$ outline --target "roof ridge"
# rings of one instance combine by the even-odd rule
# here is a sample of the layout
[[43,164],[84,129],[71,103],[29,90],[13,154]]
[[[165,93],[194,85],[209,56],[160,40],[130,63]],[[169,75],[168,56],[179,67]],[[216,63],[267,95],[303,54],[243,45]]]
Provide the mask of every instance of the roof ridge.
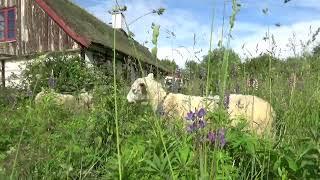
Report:
[[[113,49],[114,44],[113,43],[115,37],[116,39],[116,49],[117,51],[140,60],[146,63],[151,64],[165,70],[166,68],[162,67],[155,62],[150,50],[145,46],[141,44],[136,40],[128,34],[116,29],[116,35],[114,38],[114,28],[100,19],[76,4],[68,0],[35,0],[40,6],[43,9],[48,13],[49,17],[54,16],[58,25],[70,35],[74,39],[80,44],[88,48],[92,44],[98,44],[104,46],[104,47]],[[131,47],[134,45],[136,48]]]

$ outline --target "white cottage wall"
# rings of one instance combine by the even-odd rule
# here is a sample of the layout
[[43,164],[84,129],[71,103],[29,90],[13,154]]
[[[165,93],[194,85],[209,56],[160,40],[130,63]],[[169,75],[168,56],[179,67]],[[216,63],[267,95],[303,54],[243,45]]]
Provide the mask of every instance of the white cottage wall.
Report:
[[23,71],[26,67],[26,63],[31,61],[33,60],[26,60],[22,59],[24,60],[9,60],[5,61],[5,81],[6,87],[14,87],[19,86],[22,82],[22,73]]

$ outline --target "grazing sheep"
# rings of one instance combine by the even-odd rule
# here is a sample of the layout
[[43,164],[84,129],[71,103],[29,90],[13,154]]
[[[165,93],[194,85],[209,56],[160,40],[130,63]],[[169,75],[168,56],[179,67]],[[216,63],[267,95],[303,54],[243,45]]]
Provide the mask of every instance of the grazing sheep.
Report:
[[80,93],[78,99],[78,101],[83,108],[92,109],[93,107],[93,96],[88,93],[89,92],[83,92],[85,93]]
[[80,93],[79,96],[75,96],[68,94],[63,94],[57,93],[51,90],[50,92],[47,92],[42,89],[42,91],[37,94],[35,98],[35,104],[38,105],[42,102],[43,102],[44,98],[48,97],[48,95],[51,95],[53,97],[53,101],[55,104],[59,106],[63,106],[67,108],[79,110],[80,109],[91,109],[92,107],[93,102],[92,101],[92,94],[91,96],[88,92],[82,93]]
[[[129,92],[127,96],[128,103],[145,102],[150,102],[152,107],[155,112],[162,113],[169,116],[177,116],[184,117],[190,110],[194,110],[194,108],[200,109],[201,107],[205,107],[206,100],[207,99],[199,96],[190,96],[182,94],[167,93],[159,82],[155,81],[152,72],[145,78],[139,78],[133,83]],[[208,108],[215,108],[219,105],[208,98]]]
[[43,90],[37,94],[35,98],[35,104],[41,104],[39,103],[43,102],[44,98],[47,98],[50,94],[53,99],[54,103],[55,103],[60,106],[63,105],[74,105],[76,100],[75,101],[75,97],[73,95],[65,94],[60,94],[53,91],[48,92]]
[[[230,94],[228,98],[229,100],[227,109],[230,119],[234,119],[236,120],[242,117],[248,120],[249,125],[251,129],[256,131],[257,134],[262,134],[265,130],[265,132],[269,132],[271,131],[271,127],[273,120],[275,117],[275,113],[271,105],[266,101],[261,98],[252,95],[234,94]],[[234,124],[238,121],[232,121],[234,126]]]
[[[207,98],[198,96],[190,96],[182,94],[167,93],[163,88],[161,84],[156,81],[152,73],[151,73],[146,77],[137,79],[132,85],[127,97],[128,103],[149,102],[155,112],[161,113],[167,116],[184,118],[189,111],[205,107],[209,111],[213,111],[217,109],[219,101],[219,96],[212,96]],[[265,130],[269,131],[275,114],[270,104],[262,99],[258,97],[250,95],[234,94],[230,94],[227,98],[227,110],[231,119],[237,119],[242,116],[248,120],[251,127],[260,135]]]

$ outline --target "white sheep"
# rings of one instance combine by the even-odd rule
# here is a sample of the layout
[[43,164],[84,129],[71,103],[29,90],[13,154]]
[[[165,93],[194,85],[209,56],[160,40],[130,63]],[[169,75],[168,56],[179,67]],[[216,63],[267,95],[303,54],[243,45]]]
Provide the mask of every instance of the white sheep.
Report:
[[[154,76],[151,72],[147,77],[143,78],[139,78],[133,83],[129,92],[127,96],[128,103],[143,102],[150,102],[152,107],[155,112],[162,112],[169,116],[177,116],[184,117],[191,110],[195,110],[194,108],[198,109],[205,106],[206,100],[207,99],[199,96],[190,96],[182,94],[167,93],[164,89],[161,84],[154,80]],[[214,108],[218,106],[218,104],[207,97],[208,107]]]
[[48,92],[43,89],[42,90],[42,91],[37,94],[35,98],[35,104],[38,105],[43,102],[44,98],[51,96],[53,101],[56,105],[66,107],[66,108],[79,110],[80,109],[91,109],[93,105],[93,100],[92,102],[93,97],[87,92],[83,92],[76,96],[69,94],[63,94],[55,92],[52,90],[51,90]]
[[[198,96],[192,96],[181,94],[167,93],[163,88],[161,84],[154,79],[154,75],[151,73],[146,77],[137,79],[132,85],[127,97],[128,103],[149,102],[155,112],[161,112],[167,116],[184,118],[190,110],[194,111],[196,109],[205,108],[209,111],[213,111],[218,108],[219,96],[212,96],[207,98]],[[243,117],[247,119],[252,129],[256,131],[260,135],[264,130],[268,131],[271,130],[271,124],[275,115],[273,109],[269,103],[258,97],[250,95],[234,94],[230,94],[228,97],[228,106],[227,110],[231,119],[236,119]]]
[[235,120],[231,122],[234,125],[238,122],[239,118],[243,117],[244,118],[248,121],[249,125],[252,130],[256,131],[257,134],[261,134],[265,132],[267,133],[271,132],[271,129],[272,123],[275,117],[275,113],[270,103],[259,97],[251,95],[235,94],[230,94],[228,98],[229,100],[227,109],[230,119]]
[[81,107],[89,109],[92,109],[93,107],[93,96],[87,92],[83,92],[85,93],[80,93],[78,97],[78,102],[80,106]]

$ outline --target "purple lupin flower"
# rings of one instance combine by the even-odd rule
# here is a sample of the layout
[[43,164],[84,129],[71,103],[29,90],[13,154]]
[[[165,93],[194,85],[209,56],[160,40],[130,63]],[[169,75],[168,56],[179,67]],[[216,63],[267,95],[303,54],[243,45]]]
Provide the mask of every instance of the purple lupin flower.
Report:
[[54,89],[56,85],[56,81],[54,77],[53,70],[52,71],[48,81],[48,85],[50,89]]
[[206,121],[204,120],[199,120],[199,128],[204,128],[206,125]]
[[198,118],[201,118],[205,116],[206,114],[206,112],[204,108],[201,108],[198,112],[197,114]]
[[197,124],[195,122],[193,123],[187,127],[187,132],[191,133],[196,130],[197,130]]
[[194,114],[191,110],[188,114],[187,112],[187,116],[186,119],[188,120],[192,120],[192,122],[195,118],[195,112]]
[[201,108],[198,112],[196,108],[194,112],[191,111],[187,113],[186,120],[192,121],[193,123],[187,126],[187,132],[191,133],[192,132],[196,131],[205,127],[206,125],[206,120],[205,122],[204,117],[206,113],[206,112],[204,108]]
[[216,134],[215,133],[210,131],[208,134],[208,138],[211,143],[214,144],[216,140]]
[[54,89],[54,88],[56,84],[55,79],[50,77],[48,81],[48,84],[50,89]]
[[224,129],[220,129],[218,133],[219,134],[220,146],[223,148],[224,147],[226,143],[225,136],[225,129],[223,128]]
[[208,137],[209,141],[213,144],[216,144],[216,142],[218,146],[219,145],[222,149],[226,144],[225,134],[225,130],[223,127],[221,130],[220,128],[217,132],[211,131],[208,133]]

